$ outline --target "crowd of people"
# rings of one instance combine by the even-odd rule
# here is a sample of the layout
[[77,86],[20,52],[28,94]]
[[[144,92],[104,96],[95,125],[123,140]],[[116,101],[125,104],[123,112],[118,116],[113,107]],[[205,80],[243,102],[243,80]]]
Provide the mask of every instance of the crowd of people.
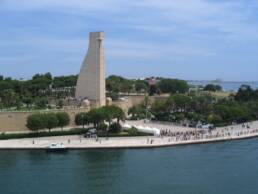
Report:
[[[258,121],[251,122],[242,124],[232,123],[232,126],[222,127],[209,127],[209,125],[205,125],[199,128],[193,128],[177,125],[171,123],[165,122],[147,121],[138,120],[140,121],[132,121],[126,122],[130,125],[141,126],[148,128],[155,128],[160,130],[160,135],[156,135],[166,142],[173,143],[173,142],[178,143],[188,141],[205,141],[234,139],[243,138],[247,137],[258,136]],[[153,144],[153,141],[147,140],[147,144]],[[156,143],[156,141],[161,141],[154,138]]]
[[164,137],[170,137],[169,141],[176,141],[174,142],[183,141],[189,141],[198,140],[211,139],[224,138],[239,137],[258,133],[258,129],[252,129],[250,128],[250,124],[243,124],[241,128],[228,127],[215,129],[211,130],[195,129],[187,131],[174,131],[170,129],[162,129],[161,132],[161,138]]

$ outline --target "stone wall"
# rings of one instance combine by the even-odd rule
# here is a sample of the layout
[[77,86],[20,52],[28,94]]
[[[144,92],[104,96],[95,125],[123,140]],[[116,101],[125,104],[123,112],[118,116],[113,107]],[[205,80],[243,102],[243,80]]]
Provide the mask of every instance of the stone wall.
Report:
[[[137,105],[143,102],[145,97],[146,96],[140,95],[138,96],[130,96],[124,99],[125,100],[116,101],[112,102],[112,104],[118,106],[123,109],[126,114],[128,110],[128,109],[133,106]],[[154,101],[167,99],[168,96],[150,96],[152,97],[148,97],[150,98],[150,102],[153,103]]]
[[[26,131],[28,130],[26,126],[27,117],[32,114],[37,113],[36,111],[33,111],[29,112],[0,112],[0,132],[11,132],[22,131]],[[123,109],[126,114],[128,110],[128,109],[133,106],[142,103],[145,97],[143,96],[131,96],[127,97],[123,100],[112,102],[112,104],[118,106]],[[71,122],[69,127],[74,127],[75,125],[74,121],[75,119],[75,115],[80,112],[86,112],[90,110],[90,108],[78,108],[76,109],[53,110],[50,111],[54,112],[66,112],[69,114]],[[152,102],[156,100],[164,99],[167,97],[158,96],[156,97],[149,97]],[[48,111],[38,111],[41,112],[50,112]]]
[[[28,130],[26,126],[27,117],[32,114],[37,113],[36,111],[33,111],[29,112],[0,112],[0,132],[11,132],[22,131],[26,131]],[[75,117],[76,114],[80,112],[85,112],[89,111],[89,108],[81,108],[79,109],[75,109],[55,110],[50,110],[53,112],[66,112],[69,114],[71,122],[70,123],[70,127],[74,127],[75,125],[74,121]],[[50,112],[48,111],[37,111],[40,112]]]

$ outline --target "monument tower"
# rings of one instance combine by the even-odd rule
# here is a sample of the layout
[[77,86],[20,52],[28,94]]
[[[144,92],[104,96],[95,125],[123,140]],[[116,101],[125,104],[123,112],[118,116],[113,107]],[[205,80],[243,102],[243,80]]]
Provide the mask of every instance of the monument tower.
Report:
[[106,103],[106,97],[105,74],[104,53],[103,44],[104,36],[104,32],[90,32],[88,51],[86,56],[81,67],[77,82],[76,91],[75,97],[78,99],[87,99],[92,103],[93,103],[97,106],[104,106]]

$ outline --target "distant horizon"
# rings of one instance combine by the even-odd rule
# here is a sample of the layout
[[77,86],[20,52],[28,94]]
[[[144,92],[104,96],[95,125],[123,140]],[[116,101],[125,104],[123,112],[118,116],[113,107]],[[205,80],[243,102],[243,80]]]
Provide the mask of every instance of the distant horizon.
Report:
[[[254,83],[258,82],[258,81],[252,80],[238,81],[230,80],[214,79],[189,79],[174,77],[162,76],[158,75],[158,76],[153,75],[145,76],[136,77],[132,77],[116,74],[109,74],[111,75],[106,75],[106,78],[112,75],[119,76],[123,77],[127,79],[138,79],[154,77],[159,77],[173,79],[177,79],[184,80],[188,82],[212,82],[217,83],[221,82],[223,83],[227,82],[230,83]],[[78,75],[78,73],[64,74],[54,74],[50,72],[37,72],[28,77],[11,76],[5,75],[0,74],[2,77],[3,75],[5,79],[6,78],[11,77],[12,79],[21,80],[28,80],[32,79],[33,76],[37,74],[42,74],[51,73],[52,77],[68,76],[77,75]],[[217,82],[216,80],[221,80]]]

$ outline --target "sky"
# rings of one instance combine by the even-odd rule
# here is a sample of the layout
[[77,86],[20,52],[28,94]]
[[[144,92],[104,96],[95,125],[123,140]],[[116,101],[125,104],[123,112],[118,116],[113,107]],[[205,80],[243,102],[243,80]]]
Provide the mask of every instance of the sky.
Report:
[[0,0],[0,74],[17,78],[29,78],[36,73],[51,72],[54,76],[77,74],[87,50],[89,31],[105,31],[104,45],[106,52],[106,76],[113,74],[131,78],[154,76],[159,76],[190,80],[209,80],[220,79],[228,81],[258,81],[258,0],[129,0],[17,0]]

